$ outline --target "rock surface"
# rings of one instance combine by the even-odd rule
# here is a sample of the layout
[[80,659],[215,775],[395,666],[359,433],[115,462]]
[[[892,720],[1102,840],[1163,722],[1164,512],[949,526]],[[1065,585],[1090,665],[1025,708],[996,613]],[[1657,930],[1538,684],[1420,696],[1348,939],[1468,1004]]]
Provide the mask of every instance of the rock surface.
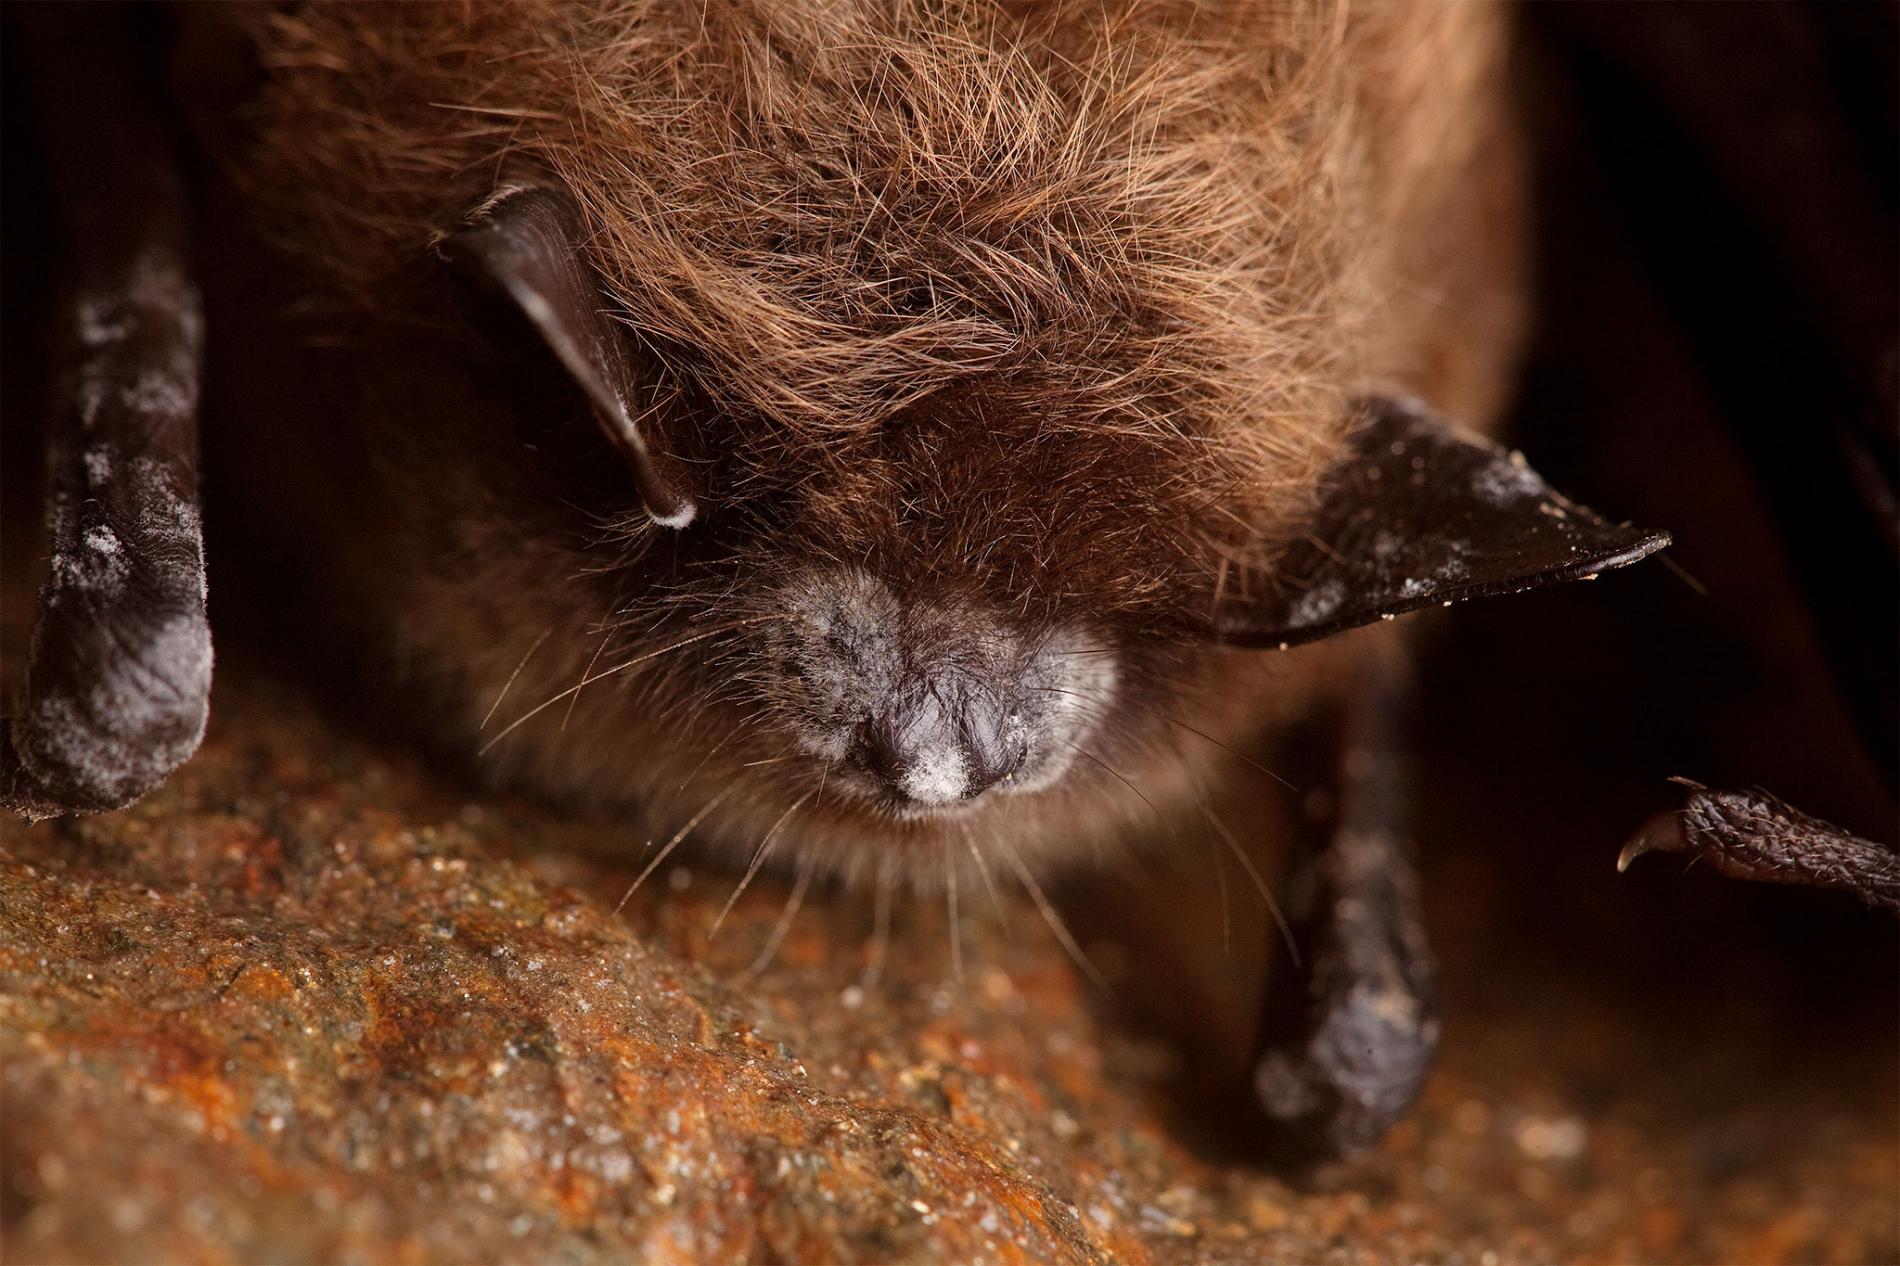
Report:
[[[1453,1003],[1446,1056],[1421,1111],[1373,1155],[1296,1184],[1189,1150],[1164,1094],[1167,1052],[1122,1026],[1024,899],[966,900],[956,948],[943,909],[898,902],[883,954],[863,895],[812,893],[786,926],[783,882],[757,884],[713,937],[731,875],[663,866],[615,912],[643,853],[623,832],[474,793],[320,719],[305,699],[261,673],[226,673],[205,750],[168,787],[131,812],[0,830],[0,1040],[5,1258],[21,1262],[1032,1262],[1036,1263],[1890,1261],[1900,1254],[1892,1064],[1849,1060],[1841,1077],[1771,1076],[1734,1061],[1719,1032],[1693,1030],[1665,1068],[1602,992],[1552,990],[1491,1014]],[[1107,966],[1138,950],[1090,942]],[[1681,1088],[1721,1086],[1720,1103]]]

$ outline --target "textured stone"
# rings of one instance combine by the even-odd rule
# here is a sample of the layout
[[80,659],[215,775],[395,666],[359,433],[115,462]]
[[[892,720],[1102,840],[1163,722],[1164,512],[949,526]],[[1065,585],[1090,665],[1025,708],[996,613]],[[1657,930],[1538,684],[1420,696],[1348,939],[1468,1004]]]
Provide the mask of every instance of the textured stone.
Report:
[[[168,786],[132,812],[0,829],[0,1055],[4,1060],[4,1226],[7,1260],[42,1262],[1191,1262],[1892,1261],[1899,1205],[1890,1095],[1860,1114],[1827,1087],[1738,1081],[1714,1032],[1663,1069],[1607,1004],[1580,997],[1526,1001],[1498,1016],[1451,1013],[1446,1058],[1419,1111],[1376,1154],[1297,1186],[1188,1150],[1164,1090],[1168,1053],[1120,1024],[1023,899],[965,901],[957,950],[942,908],[899,901],[879,977],[869,898],[813,891],[769,955],[790,885],[766,878],[710,933],[733,876],[686,866],[662,868],[615,913],[644,850],[621,830],[478,794],[321,720],[303,696],[242,667],[225,676],[205,750]],[[1734,1087],[1726,1114],[1672,1105],[1668,1090],[1707,1067]],[[1089,942],[1110,972],[1139,945]]]

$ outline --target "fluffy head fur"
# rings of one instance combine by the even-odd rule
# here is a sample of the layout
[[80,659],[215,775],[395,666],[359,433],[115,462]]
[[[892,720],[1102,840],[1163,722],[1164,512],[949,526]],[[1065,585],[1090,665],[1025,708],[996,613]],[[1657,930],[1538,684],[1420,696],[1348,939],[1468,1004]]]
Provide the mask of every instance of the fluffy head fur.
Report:
[[[1193,785],[1168,720],[1237,736],[1301,684],[1194,640],[1216,600],[1264,582],[1341,446],[1347,393],[1427,367],[1447,337],[1416,299],[1452,273],[1419,248],[1471,209],[1458,183],[1492,148],[1465,141],[1452,171],[1387,151],[1392,127],[1494,134],[1495,20],[1432,5],[1357,13],[1329,3],[621,3],[325,5],[274,16],[239,11],[263,73],[224,149],[249,229],[274,244],[301,333],[341,347],[352,387],[323,420],[257,445],[267,462],[360,442],[384,481],[351,512],[375,548],[358,550],[316,509],[307,528],[337,594],[437,703],[451,732],[471,736],[507,682],[525,714],[486,757],[501,774],[579,799],[635,808],[669,830],[717,796],[703,830],[747,848],[781,834],[811,860],[849,871],[909,849],[960,867],[972,830],[991,827],[1001,846],[1050,857]],[[898,821],[821,791],[827,765],[798,748],[795,698],[768,662],[788,577],[867,575],[906,601],[1005,624],[1026,642],[1091,641],[1113,656],[1116,689],[1095,691],[1092,748],[1053,786],[945,820]],[[704,507],[704,521],[676,539],[609,497],[578,512],[564,483],[515,447],[505,406],[450,327],[426,247],[508,184],[557,184],[581,206],[606,305],[648,375],[650,440]],[[1466,31],[1443,81],[1402,71],[1423,36]]]

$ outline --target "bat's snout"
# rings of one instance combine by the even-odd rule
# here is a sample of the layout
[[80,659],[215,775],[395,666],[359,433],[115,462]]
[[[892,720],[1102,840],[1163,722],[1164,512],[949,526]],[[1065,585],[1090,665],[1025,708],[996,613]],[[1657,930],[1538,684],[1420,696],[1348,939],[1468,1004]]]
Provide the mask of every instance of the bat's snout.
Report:
[[872,711],[858,724],[845,761],[874,780],[900,804],[933,807],[971,799],[1021,771],[1029,752],[1033,701],[1022,699],[1012,683],[981,680],[955,668],[934,673],[925,668],[872,704]]
[[830,573],[792,585],[785,601],[792,618],[774,627],[780,694],[799,748],[830,765],[833,780],[899,813],[941,810],[993,793],[1042,789],[1060,777],[1113,700],[1113,653],[1066,630],[1020,631],[969,603],[927,598],[901,600],[883,583],[863,573]]

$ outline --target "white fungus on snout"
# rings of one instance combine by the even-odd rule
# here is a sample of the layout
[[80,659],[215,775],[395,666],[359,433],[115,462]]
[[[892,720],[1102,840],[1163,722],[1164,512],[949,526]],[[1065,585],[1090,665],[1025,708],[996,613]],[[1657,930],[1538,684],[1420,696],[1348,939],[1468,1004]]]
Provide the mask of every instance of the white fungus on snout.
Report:
[[905,771],[902,780],[905,793],[918,803],[937,805],[953,803],[962,799],[968,788],[968,770],[966,758],[954,742],[948,740],[925,749]]

